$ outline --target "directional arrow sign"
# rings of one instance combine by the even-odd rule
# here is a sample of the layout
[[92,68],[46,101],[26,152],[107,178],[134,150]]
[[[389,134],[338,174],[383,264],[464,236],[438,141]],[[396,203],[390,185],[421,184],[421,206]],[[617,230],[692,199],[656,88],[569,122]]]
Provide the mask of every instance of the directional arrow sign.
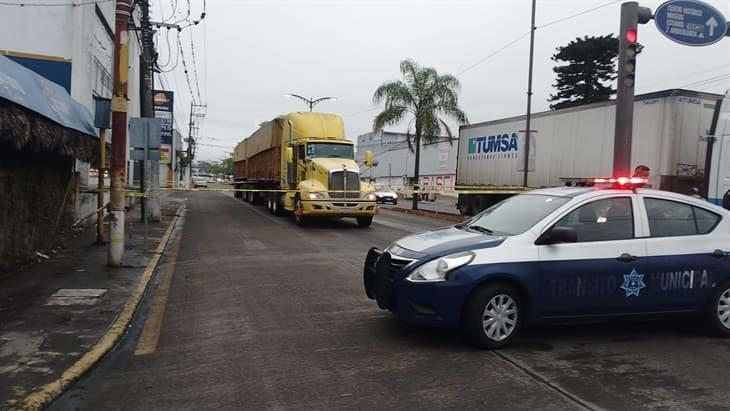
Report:
[[656,9],[655,16],[656,26],[663,35],[678,43],[690,46],[706,46],[720,41],[726,34],[728,28],[726,19],[717,9],[706,3],[696,0],[671,0],[664,3]]

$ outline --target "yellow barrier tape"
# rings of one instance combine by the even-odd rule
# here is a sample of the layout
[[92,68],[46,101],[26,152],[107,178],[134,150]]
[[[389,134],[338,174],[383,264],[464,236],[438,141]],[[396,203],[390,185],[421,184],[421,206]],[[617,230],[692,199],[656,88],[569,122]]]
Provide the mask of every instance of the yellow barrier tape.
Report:
[[[450,190],[444,189],[400,190],[391,190],[398,194],[404,194],[408,195],[417,194],[517,194],[527,192],[535,188],[513,187],[508,188],[478,189],[456,189]],[[219,192],[238,192],[283,193],[317,192],[336,193],[360,193],[360,190],[298,190],[276,189],[247,189],[225,188],[185,188],[175,187],[177,188],[161,187],[160,191],[177,192],[196,192],[200,191]]]

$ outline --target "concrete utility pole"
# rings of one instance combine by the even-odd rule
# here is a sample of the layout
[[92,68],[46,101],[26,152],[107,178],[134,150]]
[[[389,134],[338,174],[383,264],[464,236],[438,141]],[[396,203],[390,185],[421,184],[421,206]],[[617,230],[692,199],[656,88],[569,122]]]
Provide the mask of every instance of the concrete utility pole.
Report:
[[[152,62],[154,53],[153,35],[149,12],[149,0],[144,0],[140,2],[142,15],[141,18],[142,54],[140,58],[141,76],[141,116],[147,118],[154,118],[153,95],[154,83]],[[160,222],[160,177],[159,173],[160,169],[158,160],[144,160],[144,178],[140,181],[146,188],[148,195],[142,199],[144,205],[142,219],[146,214],[147,221],[156,222]]]
[[524,165],[523,186],[528,187],[529,159],[530,154],[531,124],[531,114],[532,86],[534,52],[535,17],[536,9],[536,0],[532,0],[532,11],[530,29],[530,49],[529,54],[528,77],[527,105],[526,116],[526,127],[524,143]]
[[125,168],[127,145],[128,76],[129,50],[129,37],[128,28],[131,12],[130,0],[116,0],[116,7],[114,58],[112,112],[112,156],[111,160],[110,231],[108,265],[117,267],[121,266],[124,254],[125,230]]

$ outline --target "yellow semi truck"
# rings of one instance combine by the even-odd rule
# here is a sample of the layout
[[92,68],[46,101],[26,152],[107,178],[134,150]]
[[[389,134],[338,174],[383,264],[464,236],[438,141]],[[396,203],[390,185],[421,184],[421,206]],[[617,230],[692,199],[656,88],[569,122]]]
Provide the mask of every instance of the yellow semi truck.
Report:
[[[360,227],[369,227],[378,211],[373,186],[360,180],[359,166],[354,159],[354,146],[352,141],[345,139],[343,119],[334,114],[303,112],[293,112],[261,124],[259,129],[239,143],[234,150],[234,187],[244,191],[236,191],[236,196],[254,204],[266,204],[271,214],[278,215],[288,212],[294,214],[297,225],[304,225],[313,217],[355,217]],[[365,156],[365,164],[372,167],[372,154],[368,152]]]

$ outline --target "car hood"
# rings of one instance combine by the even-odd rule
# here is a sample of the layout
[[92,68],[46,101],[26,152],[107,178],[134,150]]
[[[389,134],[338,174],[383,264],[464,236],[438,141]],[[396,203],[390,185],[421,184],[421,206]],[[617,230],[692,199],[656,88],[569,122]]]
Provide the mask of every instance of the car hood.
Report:
[[496,247],[502,244],[507,237],[501,236],[489,235],[482,233],[470,231],[450,226],[408,236],[397,240],[389,250],[392,254],[410,258],[419,258],[428,255],[441,256],[468,250]]

